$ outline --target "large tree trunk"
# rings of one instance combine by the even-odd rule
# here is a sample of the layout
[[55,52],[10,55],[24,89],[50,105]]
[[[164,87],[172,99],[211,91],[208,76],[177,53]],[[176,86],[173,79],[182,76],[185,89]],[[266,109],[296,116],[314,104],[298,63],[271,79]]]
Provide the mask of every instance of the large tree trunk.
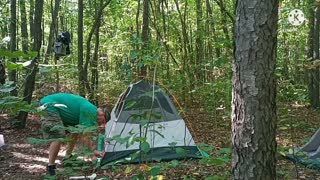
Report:
[[278,4],[277,0],[264,1],[256,0],[243,0],[238,2],[236,10],[236,19],[234,31],[235,49],[235,59],[233,69],[232,116],[232,144],[233,148],[232,165],[232,179],[246,179],[250,180],[263,179],[269,180],[276,179],[276,87],[276,79],[275,74],[276,60],[277,38]]
[[[33,51],[37,51],[38,52],[38,56],[33,59],[31,63],[27,72],[27,74],[25,84],[23,95],[23,100],[27,102],[29,104],[31,103],[33,91],[34,91],[36,74],[38,71],[38,61],[40,57],[40,50],[42,42],[42,34],[41,25],[43,13],[43,8],[44,0],[36,0],[35,4],[35,8],[34,27],[33,26],[34,34],[34,42],[32,48]],[[20,111],[18,116],[18,120],[16,125],[13,125],[19,128],[24,128],[26,124],[26,120],[28,115],[28,112]]]

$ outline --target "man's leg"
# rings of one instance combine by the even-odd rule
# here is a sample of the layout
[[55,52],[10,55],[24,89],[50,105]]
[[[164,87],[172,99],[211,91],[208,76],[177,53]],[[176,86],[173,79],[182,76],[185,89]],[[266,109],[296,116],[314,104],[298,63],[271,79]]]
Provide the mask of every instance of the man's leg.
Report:
[[[41,116],[42,123],[42,127],[44,138],[48,139],[52,139],[61,138],[65,137],[65,132],[63,128],[63,124],[59,114],[48,112],[47,113]],[[61,142],[57,141],[52,141],[49,148],[49,162],[47,168],[48,173],[51,175],[56,175],[55,170],[56,168],[55,161],[57,157],[59,150],[60,150]]]
[[51,142],[49,149],[49,164],[47,165],[54,165],[55,163],[55,161],[59,152],[61,144],[61,142],[60,142],[54,141],[56,142]]
[[71,134],[67,136],[69,137],[67,138],[70,138],[70,142],[69,140],[67,149],[66,153],[66,156],[70,156],[72,153],[76,143],[78,141],[79,135],[80,134]]

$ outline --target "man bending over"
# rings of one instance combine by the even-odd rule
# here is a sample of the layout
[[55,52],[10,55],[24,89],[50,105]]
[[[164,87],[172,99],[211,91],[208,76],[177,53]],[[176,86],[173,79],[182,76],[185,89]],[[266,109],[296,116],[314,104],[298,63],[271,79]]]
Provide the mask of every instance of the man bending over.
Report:
[[[104,129],[106,123],[110,117],[108,111],[104,108],[99,108],[92,104],[85,98],[81,96],[75,94],[67,93],[56,93],[44,97],[40,100],[41,108],[45,110],[45,111],[41,117],[43,134],[45,138],[50,139],[65,138],[66,134],[65,130],[61,126],[65,127],[70,126],[82,125],[88,127],[95,126],[97,131],[100,129]],[[49,148],[49,163],[47,167],[47,170],[50,175],[55,175],[55,171],[56,167],[55,162],[62,142],[58,141],[52,141]],[[95,144],[90,136],[97,134],[93,133],[88,133],[82,137],[84,145],[91,149],[96,157],[103,156],[103,152],[100,152],[95,149],[96,142]],[[68,136],[71,140],[69,143],[69,147],[66,153],[67,156],[71,154],[74,147],[80,135],[71,132]]]

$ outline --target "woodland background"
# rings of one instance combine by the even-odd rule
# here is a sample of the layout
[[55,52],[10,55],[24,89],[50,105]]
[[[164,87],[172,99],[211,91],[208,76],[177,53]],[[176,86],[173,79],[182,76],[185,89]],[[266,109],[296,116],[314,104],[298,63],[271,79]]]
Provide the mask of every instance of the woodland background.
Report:
[[[73,92],[85,96],[96,104],[115,103],[119,95],[129,83],[137,80],[141,77],[146,77],[157,82],[170,94],[178,100],[180,109],[195,127],[193,134],[198,137],[198,142],[204,142],[213,147],[227,148],[228,156],[222,156],[204,165],[213,169],[222,178],[230,177],[230,171],[222,167],[230,167],[231,122],[232,82],[232,67],[235,58],[234,53],[233,28],[236,20],[236,0],[112,0],[75,1],[71,0],[2,0],[0,4],[0,76],[1,83],[0,90],[1,131],[16,135],[11,128],[17,128],[26,133],[36,125],[37,118],[34,114],[39,98],[50,93],[61,91]],[[319,92],[319,58],[320,4],[313,0],[282,0],[278,3],[278,25],[274,27],[278,34],[277,40],[276,79],[278,114],[278,130],[277,135],[278,151],[294,145],[302,145],[319,126],[318,110],[320,105]],[[302,178],[318,178],[318,172],[298,167],[280,158],[277,165],[279,178],[297,177]],[[58,34],[67,31],[71,33],[71,55],[55,58],[52,50],[52,46]],[[306,19],[301,26],[292,26],[288,21],[288,13],[294,9],[299,9],[304,12]],[[211,173],[202,173],[202,167],[194,169],[189,177],[208,177]],[[216,148],[211,148],[211,154],[219,154]],[[293,171],[290,167],[295,167]]]

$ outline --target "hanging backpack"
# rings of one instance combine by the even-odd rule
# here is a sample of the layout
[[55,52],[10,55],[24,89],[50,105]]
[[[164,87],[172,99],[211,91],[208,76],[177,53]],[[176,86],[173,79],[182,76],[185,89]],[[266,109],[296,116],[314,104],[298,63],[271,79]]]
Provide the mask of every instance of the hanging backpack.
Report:
[[70,33],[67,31],[59,34],[54,43],[53,48],[56,57],[66,56],[66,55],[70,54],[70,50],[69,43],[71,42],[70,37]]
[[56,57],[66,56],[66,45],[63,44],[65,43],[56,41],[54,43],[54,47],[53,47],[55,54]]

